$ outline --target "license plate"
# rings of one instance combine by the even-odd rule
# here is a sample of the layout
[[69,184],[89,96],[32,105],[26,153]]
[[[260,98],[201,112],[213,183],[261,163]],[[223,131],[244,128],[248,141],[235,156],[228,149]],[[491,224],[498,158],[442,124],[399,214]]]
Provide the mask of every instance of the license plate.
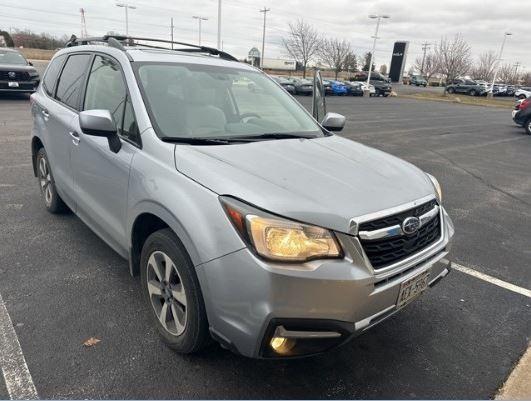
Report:
[[19,83],[17,82],[9,82],[8,85],[10,87],[18,88],[19,87]]
[[429,270],[428,270],[402,283],[401,286],[398,297],[397,308],[403,307],[422,293],[428,287]]

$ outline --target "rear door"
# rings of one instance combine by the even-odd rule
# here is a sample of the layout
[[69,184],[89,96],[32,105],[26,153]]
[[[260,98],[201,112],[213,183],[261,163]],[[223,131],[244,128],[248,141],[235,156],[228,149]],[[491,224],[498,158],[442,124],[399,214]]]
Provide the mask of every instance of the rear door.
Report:
[[77,214],[96,232],[117,250],[123,252],[127,252],[126,225],[127,197],[130,165],[135,154],[141,148],[140,138],[133,108],[131,104],[120,63],[108,55],[96,54],[91,67],[86,86],[83,105],[83,110],[108,110],[114,118],[122,146],[116,154],[110,150],[107,138],[85,135],[81,131],[80,126],[76,127],[79,139],[72,147],[72,163],[78,208]]

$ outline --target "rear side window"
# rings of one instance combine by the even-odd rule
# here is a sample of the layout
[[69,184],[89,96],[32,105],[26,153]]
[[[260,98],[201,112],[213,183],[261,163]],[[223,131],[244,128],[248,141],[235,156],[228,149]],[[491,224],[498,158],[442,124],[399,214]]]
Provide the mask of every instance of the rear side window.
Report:
[[76,110],[79,108],[79,99],[88,63],[89,63],[91,56],[87,54],[71,55],[67,61],[58,82],[56,94],[56,99]]
[[66,56],[64,54],[53,59],[48,68],[44,77],[43,81],[43,85],[44,89],[48,95],[53,96],[53,92],[55,87],[55,84]]

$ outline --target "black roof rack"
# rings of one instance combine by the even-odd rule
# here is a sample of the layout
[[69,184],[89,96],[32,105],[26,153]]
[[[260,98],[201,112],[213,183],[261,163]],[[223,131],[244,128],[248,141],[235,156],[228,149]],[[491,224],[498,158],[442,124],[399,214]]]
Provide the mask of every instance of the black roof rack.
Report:
[[[80,45],[87,45],[96,42],[106,43],[110,46],[117,48],[123,51],[127,51],[127,46],[141,46],[149,48],[196,53],[205,53],[216,56],[222,59],[232,61],[238,61],[235,57],[223,51],[214,48],[187,43],[162,39],[138,37],[119,35],[105,35],[101,37],[96,37],[78,38],[73,34],[70,39],[66,44],[66,47],[70,47]],[[137,43],[136,41],[158,42],[161,43],[175,44],[183,46],[187,46],[187,48],[171,49],[166,47]]]

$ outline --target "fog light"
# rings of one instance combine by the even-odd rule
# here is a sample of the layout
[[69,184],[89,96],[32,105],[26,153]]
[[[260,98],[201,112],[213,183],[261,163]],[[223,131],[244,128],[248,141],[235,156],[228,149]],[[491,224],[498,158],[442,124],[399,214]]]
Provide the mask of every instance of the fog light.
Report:
[[294,339],[282,337],[273,337],[270,342],[270,345],[273,350],[278,354],[285,354],[292,350],[296,344],[296,340]]

